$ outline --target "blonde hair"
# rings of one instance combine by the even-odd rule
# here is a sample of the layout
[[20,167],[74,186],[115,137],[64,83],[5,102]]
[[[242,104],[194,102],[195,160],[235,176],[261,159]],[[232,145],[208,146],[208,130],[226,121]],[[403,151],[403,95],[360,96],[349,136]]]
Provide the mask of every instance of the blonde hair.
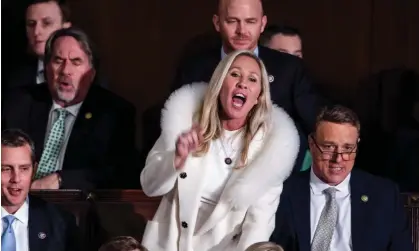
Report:
[[259,242],[252,245],[248,247],[245,251],[284,251],[284,249],[280,246],[272,242],[271,242],[265,241],[267,242]]
[[195,120],[203,131],[203,142],[196,153],[195,156],[201,156],[208,152],[211,141],[215,139],[220,138],[223,131],[220,118],[220,111],[222,108],[219,101],[219,97],[224,81],[231,66],[236,59],[241,56],[246,56],[255,60],[259,65],[261,73],[261,92],[258,98],[258,103],[249,111],[247,122],[243,129],[244,133],[243,138],[244,142],[239,161],[236,168],[244,167],[247,163],[248,152],[251,140],[259,129],[269,130],[271,118],[272,103],[270,95],[269,83],[267,73],[263,63],[253,52],[245,50],[239,50],[228,55],[219,63],[212,76],[201,107],[195,115]]

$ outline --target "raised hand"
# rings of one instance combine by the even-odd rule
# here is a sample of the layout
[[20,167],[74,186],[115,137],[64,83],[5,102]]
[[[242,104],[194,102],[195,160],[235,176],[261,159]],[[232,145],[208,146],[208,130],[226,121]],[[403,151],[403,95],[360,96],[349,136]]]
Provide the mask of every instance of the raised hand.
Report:
[[202,142],[202,134],[200,129],[198,125],[194,125],[190,130],[186,132],[181,134],[178,138],[176,142],[175,159],[174,164],[176,169],[181,169],[183,166],[185,161],[189,154],[195,152],[198,148]]

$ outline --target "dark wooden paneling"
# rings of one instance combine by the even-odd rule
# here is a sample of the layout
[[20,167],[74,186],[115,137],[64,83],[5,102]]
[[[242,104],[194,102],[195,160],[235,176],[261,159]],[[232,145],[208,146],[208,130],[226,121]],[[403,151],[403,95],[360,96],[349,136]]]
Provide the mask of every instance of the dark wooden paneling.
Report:
[[[287,23],[299,27],[303,33],[305,59],[310,70],[325,94],[345,104],[357,107],[357,111],[373,110],[365,100],[373,88],[369,88],[371,75],[389,67],[404,65],[419,70],[419,14],[419,0],[364,0],[344,1],[322,0],[313,1],[295,0],[269,0],[264,3],[269,23]],[[188,41],[197,35],[213,31],[212,16],[216,8],[216,1],[206,1],[184,0],[175,2],[162,0],[149,1],[113,0],[93,0],[89,1],[71,0],[74,22],[88,31],[98,45],[103,59],[104,66],[110,79],[111,89],[134,103],[138,109],[138,120],[145,109],[159,102],[166,96],[180,55]],[[139,142],[141,129],[138,122]]]
[[370,66],[370,54],[369,56],[371,25],[371,1],[362,0],[348,1],[336,1],[328,0],[306,1],[285,0],[281,1],[268,1],[265,6],[269,22],[278,24],[285,23],[297,27],[301,30],[303,38],[304,54],[304,58],[310,70],[326,94],[345,103],[351,103],[354,97],[354,91],[359,81],[360,77],[368,74]]
[[373,44],[371,49],[372,67],[372,72],[377,72],[381,70],[403,66],[419,69],[419,51],[418,47],[419,39],[419,18],[417,14],[419,10],[419,3],[415,0],[374,0],[374,9],[372,14],[373,26],[372,34]]
[[[122,235],[131,235],[141,240],[143,234],[145,225],[147,220],[151,220],[160,202],[160,198],[149,198],[140,190],[111,190],[93,191],[89,194],[85,194],[79,191],[46,190],[48,191],[32,191],[31,194],[42,198],[48,201],[65,207],[84,223],[81,227],[85,242],[86,250],[97,250],[99,246],[109,238]],[[402,199],[409,217],[410,222],[412,229],[412,240],[414,241],[415,251],[419,249],[419,194],[410,193],[412,194],[402,194]]]

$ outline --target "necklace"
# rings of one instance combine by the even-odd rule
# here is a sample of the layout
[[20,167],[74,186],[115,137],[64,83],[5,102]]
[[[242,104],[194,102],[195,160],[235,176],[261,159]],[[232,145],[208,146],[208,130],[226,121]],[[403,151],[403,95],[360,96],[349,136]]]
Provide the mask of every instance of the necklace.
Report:
[[232,154],[227,154],[227,152],[224,143],[223,137],[220,138],[220,143],[222,147],[224,153],[226,157],[224,159],[225,164],[229,165],[233,164],[231,163],[233,162],[231,157],[229,157],[229,155],[231,156],[235,154],[236,151],[237,150],[233,149],[233,144],[238,134],[236,134],[228,139],[227,142],[230,141],[231,141],[230,145],[233,150],[231,153]]

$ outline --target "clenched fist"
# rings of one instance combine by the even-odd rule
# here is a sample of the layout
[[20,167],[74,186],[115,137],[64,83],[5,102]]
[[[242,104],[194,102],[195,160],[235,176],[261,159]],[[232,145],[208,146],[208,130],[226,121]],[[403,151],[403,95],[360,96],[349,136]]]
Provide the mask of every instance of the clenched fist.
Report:
[[174,165],[176,169],[181,169],[183,166],[185,161],[189,154],[195,152],[202,142],[202,133],[199,127],[200,126],[194,125],[190,130],[186,132],[181,134],[178,138],[176,142],[176,146],[175,157]]

